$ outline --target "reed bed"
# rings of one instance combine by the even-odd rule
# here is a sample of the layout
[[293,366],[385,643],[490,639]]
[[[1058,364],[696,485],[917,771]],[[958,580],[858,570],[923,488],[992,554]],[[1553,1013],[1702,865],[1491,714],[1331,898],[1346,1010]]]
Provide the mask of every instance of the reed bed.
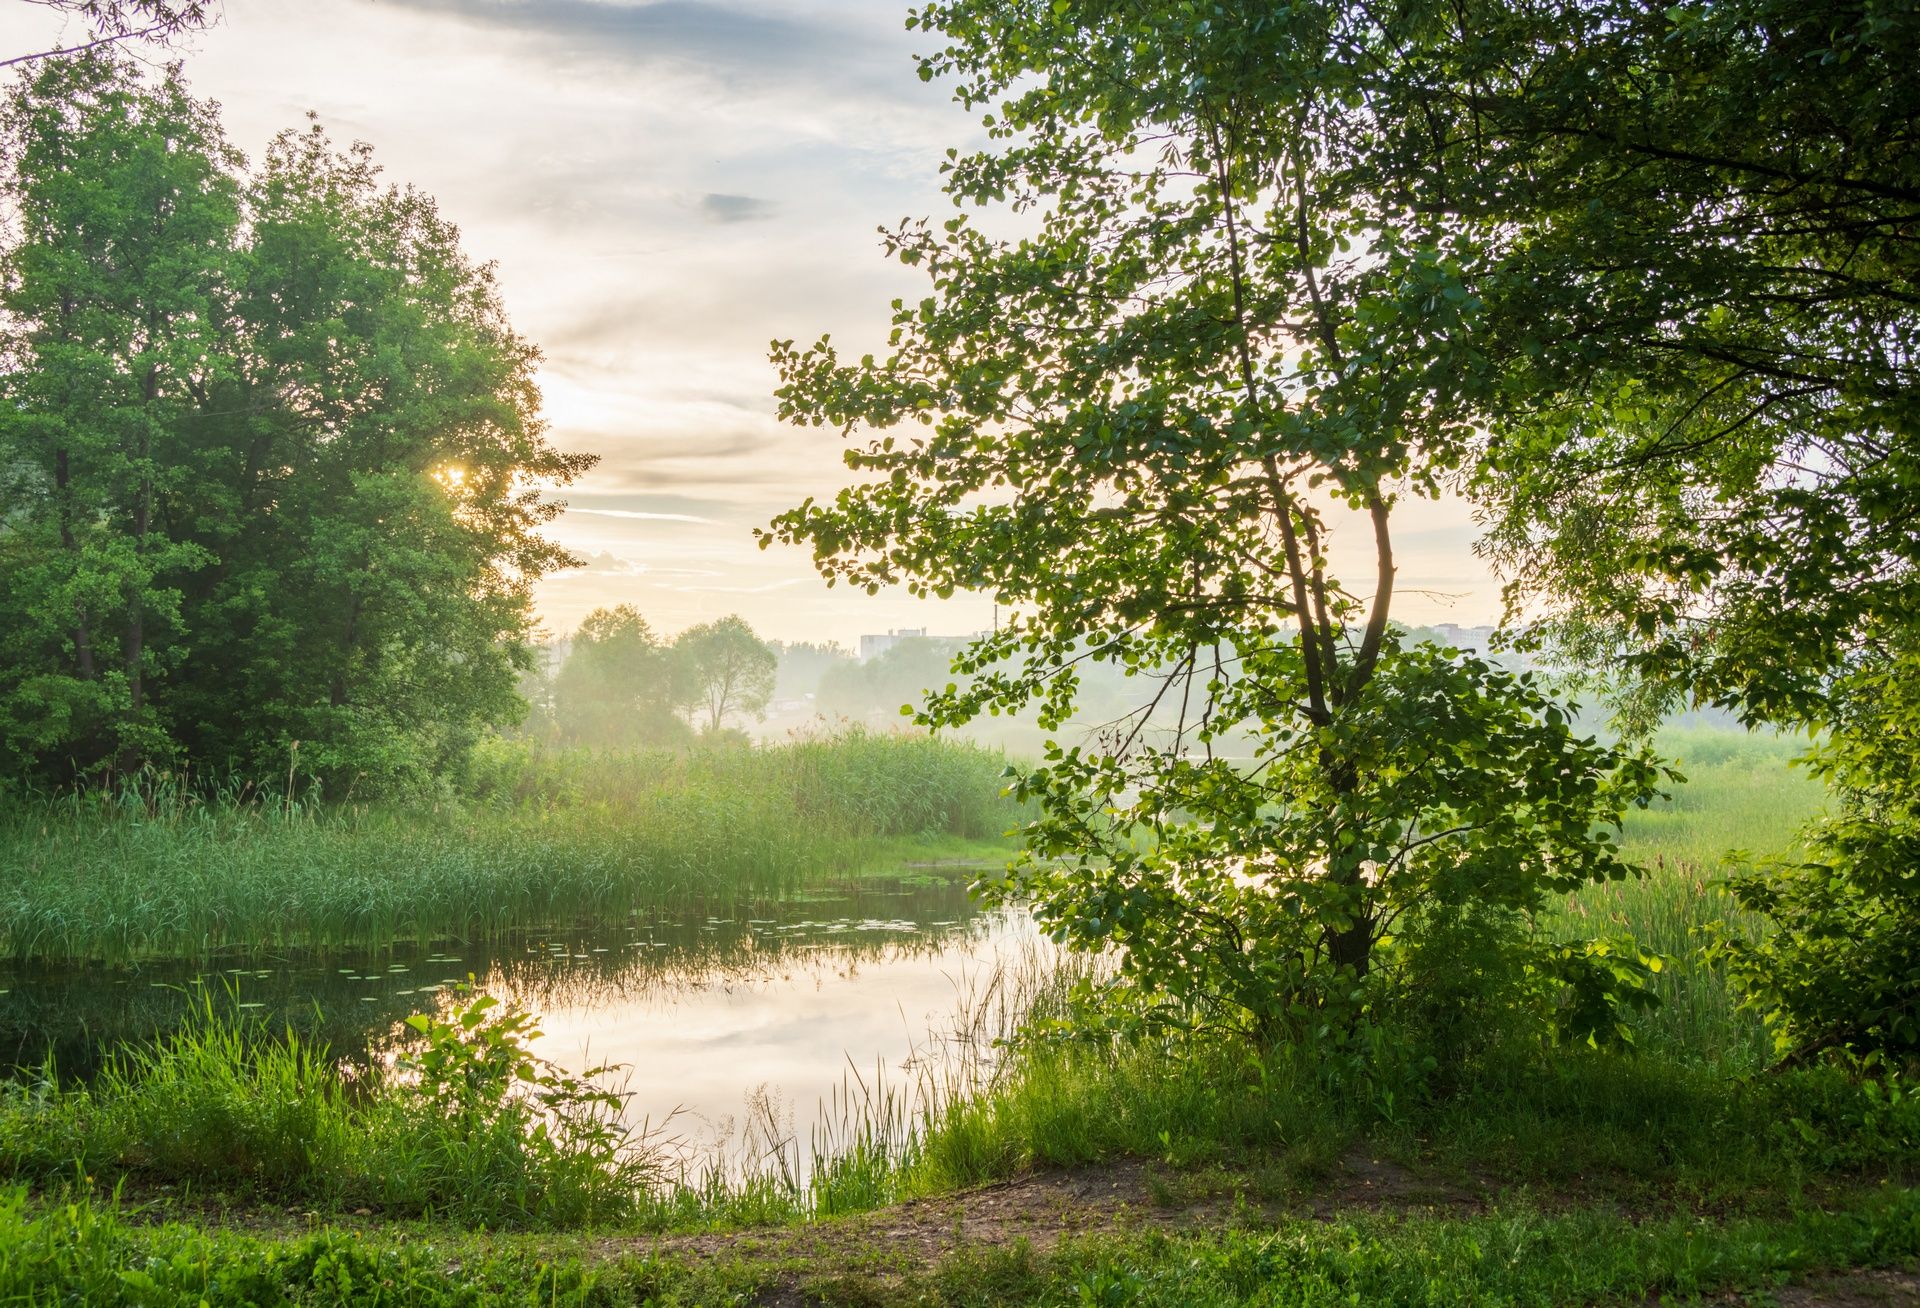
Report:
[[499,743],[477,756],[460,797],[404,804],[328,803],[230,788],[215,799],[165,780],[119,793],[32,798],[7,805],[0,819],[0,955],[23,961],[203,958],[219,953],[380,947],[392,942],[497,937],[515,929],[617,919],[638,909],[733,900],[901,860],[928,846],[941,853],[997,840],[1017,819],[1002,791],[1003,759],[983,749],[907,735],[853,734],[761,748],[609,755],[541,752]]

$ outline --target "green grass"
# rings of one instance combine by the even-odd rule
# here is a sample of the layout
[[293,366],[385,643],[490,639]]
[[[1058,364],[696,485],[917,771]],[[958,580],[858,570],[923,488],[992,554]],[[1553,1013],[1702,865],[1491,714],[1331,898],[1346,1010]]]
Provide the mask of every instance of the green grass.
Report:
[[499,936],[515,929],[617,919],[638,908],[738,898],[915,857],[980,856],[1016,819],[1000,792],[1003,759],[980,749],[906,735],[856,734],[761,748],[619,755],[543,754],[499,744],[480,753],[466,782],[469,798],[432,805],[309,805],[286,798],[205,803],[167,784],[116,799],[81,794],[12,805],[0,819],[0,954],[20,960],[131,960],[160,957],[204,958],[216,952],[379,947],[392,942]]
[[0,1194],[0,1303],[81,1303],[145,1308],[360,1304],[444,1306],[648,1304],[660,1308],[778,1301],[826,1304],[980,1306],[1005,1304],[1191,1308],[1237,1305],[1284,1308],[1361,1304],[1395,1308],[1502,1308],[1558,1304],[1634,1305],[1766,1292],[1789,1281],[1844,1268],[1898,1266],[1920,1255],[1920,1200],[1910,1190],[1854,1195],[1842,1204],[1758,1217],[1633,1216],[1606,1212],[1551,1212],[1518,1200],[1481,1215],[1411,1217],[1357,1212],[1328,1221],[1240,1214],[1205,1232],[1112,1234],[1070,1240],[1044,1255],[1022,1241],[962,1247],[923,1267],[907,1263],[877,1235],[843,1239],[830,1260],[802,1261],[751,1251],[711,1255],[598,1248],[575,1241],[505,1239],[425,1229],[367,1233],[330,1229],[280,1236],[143,1221],[115,1200],[37,1205],[18,1192]]
[[38,1080],[0,1082],[0,1175],[48,1186],[135,1183],[226,1192],[278,1207],[289,1203],[335,1211],[368,1205],[392,1217],[435,1215],[460,1225],[578,1227],[634,1215],[647,1206],[660,1161],[618,1125],[615,1098],[561,1102],[551,1071],[525,1059],[522,1018],[508,1012],[444,1026],[441,1047],[455,1053],[452,1070],[439,1076],[391,1059],[346,1066],[292,1032],[270,1033],[208,1001],[193,1021],[147,1045],[120,1049],[101,1075],[85,1086],[61,1086],[50,1071]]
[[1686,781],[1673,787],[1670,799],[1630,815],[1624,832],[1623,851],[1647,869],[1646,877],[1592,888],[1569,899],[1562,922],[1573,931],[1594,935],[1623,930],[1669,961],[1654,987],[1662,1006],[1640,1023],[1640,1039],[1648,1052],[1719,1067],[1737,1074],[1766,1065],[1773,1046],[1759,1014],[1741,1010],[1723,976],[1700,957],[1701,928],[1723,923],[1739,934],[1757,938],[1766,924],[1738,908],[1724,889],[1724,878],[1741,867],[1796,855],[1800,828],[1823,812],[1827,797],[1821,783],[1790,763],[1807,747],[1804,738],[1697,728],[1664,732],[1655,744],[1660,753],[1677,761]]

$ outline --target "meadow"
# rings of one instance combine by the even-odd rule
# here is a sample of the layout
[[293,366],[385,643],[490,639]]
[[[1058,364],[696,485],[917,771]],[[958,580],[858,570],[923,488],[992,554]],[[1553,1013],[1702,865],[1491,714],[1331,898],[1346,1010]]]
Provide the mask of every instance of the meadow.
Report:
[[[1496,1022],[1456,1061],[1439,1067],[1389,1026],[1329,1047],[1264,1050],[1187,1035],[1122,1035],[1059,1021],[1092,965],[1028,965],[981,981],[959,1003],[945,1060],[918,1066],[912,1088],[850,1076],[818,1125],[804,1175],[774,1154],[759,1171],[688,1173],[617,1121],[616,1078],[571,1074],[523,1055],[534,1018],[467,997],[414,1025],[389,1059],[345,1064],[290,1031],[266,1031],[212,997],[187,1028],[117,1053],[87,1085],[61,1081],[56,1068],[0,1087],[0,1217],[0,1302],[31,1301],[37,1286],[86,1285],[97,1302],[351,1302],[358,1286],[407,1303],[722,1303],[800,1292],[819,1302],[1157,1304],[1626,1302],[1764,1288],[1827,1270],[1899,1266],[1920,1255],[1920,1214],[1908,1182],[1920,1164],[1920,1095],[1901,1077],[1865,1082],[1834,1066],[1774,1071],[1768,1030],[1701,953],[1701,927],[1762,931],[1732,911],[1719,881],[1743,859],[1792,855],[1796,829],[1826,803],[1819,784],[1788,766],[1796,741],[1697,730],[1663,739],[1689,780],[1629,823],[1624,840],[1648,875],[1573,896],[1540,929],[1608,922],[1664,955],[1657,1007],[1637,1020],[1631,1051],[1555,1047]],[[38,833],[15,821],[7,849],[115,851],[145,874],[214,856],[223,873],[158,882],[193,906],[105,940],[128,954],[231,940],[281,910],[287,935],[317,945],[403,931],[507,930],[521,913],[602,913],[645,892],[656,903],[803,881],[814,858],[848,868],[916,846],[977,854],[1012,818],[997,794],[997,757],[903,738],[860,737],[718,756],[578,762],[503,755],[433,830],[380,810],[329,812],[261,804],[242,814],[178,804],[99,815],[47,807]],[[1035,1248],[1010,1234],[926,1258],[905,1258],[864,1215],[911,1201],[965,1205],[979,1187],[1056,1176],[1132,1186],[1142,1214]],[[378,916],[353,917],[343,906],[401,865],[427,872]],[[537,891],[462,919],[459,895],[507,894],[529,866],[555,869]],[[1355,1166],[1414,1179],[1407,1198],[1353,1200]],[[17,934],[54,958],[105,951],[99,937]],[[591,879],[564,879],[561,862],[585,849],[601,859]],[[411,842],[340,886],[386,836]],[[131,874],[93,893],[130,897]],[[309,880],[300,850],[331,860]],[[305,916],[272,907],[313,895]]]

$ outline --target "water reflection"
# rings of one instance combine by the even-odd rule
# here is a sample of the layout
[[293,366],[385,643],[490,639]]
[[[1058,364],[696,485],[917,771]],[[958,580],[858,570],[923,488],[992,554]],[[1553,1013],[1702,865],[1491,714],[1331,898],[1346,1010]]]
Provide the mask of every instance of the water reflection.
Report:
[[1031,918],[1018,911],[982,912],[969,901],[960,877],[913,875],[870,879],[771,902],[710,904],[670,917],[638,915],[595,931],[529,935],[494,947],[448,944],[396,948],[371,955],[289,958],[231,966],[148,965],[129,968],[0,968],[0,1063],[32,1068],[52,1056],[63,1076],[87,1076],[114,1045],[150,1039],[183,1021],[196,1002],[240,1003],[275,1029],[285,1026],[324,1040],[346,1059],[378,1056],[409,1014],[444,1008],[470,973],[485,991],[538,1012],[544,1029],[537,1052],[567,1067],[627,1064],[630,1118],[683,1142],[690,1163],[762,1148],[783,1131],[804,1158],[812,1122],[851,1085],[913,1081],[913,1060],[939,1056],[933,1045],[960,1013],[974,1011],[1009,959],[1030,957],[1038,944]]

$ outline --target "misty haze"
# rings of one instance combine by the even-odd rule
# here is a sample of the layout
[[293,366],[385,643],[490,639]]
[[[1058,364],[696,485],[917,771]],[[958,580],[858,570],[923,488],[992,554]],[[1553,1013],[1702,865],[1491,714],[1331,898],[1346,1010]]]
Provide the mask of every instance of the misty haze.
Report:
[[1859,0],[1233,2],[1220,0],[0,0],[0,1304],[775,1305],[1920,1304],[1920,228],[1920,8]]

